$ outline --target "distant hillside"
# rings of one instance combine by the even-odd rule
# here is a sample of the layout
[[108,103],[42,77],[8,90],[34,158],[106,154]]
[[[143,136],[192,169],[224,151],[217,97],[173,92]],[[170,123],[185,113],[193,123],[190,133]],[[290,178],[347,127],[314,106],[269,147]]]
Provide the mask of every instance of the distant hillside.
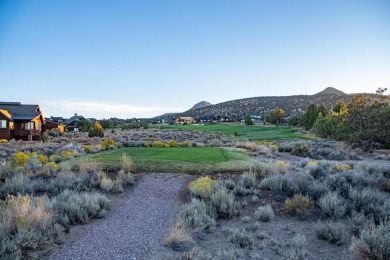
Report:
[[322,91],[314,95],[338,95],[343,96],[341,95],[345,95],[347,94],[343,92],[332,87],[328,87],[326,88]]
[[[310,104],[311,103],[319,104],[324,103],[329,110],[337,101],[344,99],[347,103],[356,94],[347,94],[341,91],[331,87],[329,87],[318,93],[313,95],[276,96],[253,97],[251,98],[239,99],[225,102],[197,109],[192,109],[182,113],[173,114],[173,116],[191,116],[197,118],[201,118],[213,116],[214,117],[236,117],[248,114],[255,115],[260,115],[267,114],[277,109],[281,108],[291,115],[298,115],[304,113]],[[372,94],[368,94],[373,97],[377,95]]]
[[210,106],[212,106],[212,104],[206,101],[202,101],[196,104],[191,108],[188,111],[199,109],[204,108]]

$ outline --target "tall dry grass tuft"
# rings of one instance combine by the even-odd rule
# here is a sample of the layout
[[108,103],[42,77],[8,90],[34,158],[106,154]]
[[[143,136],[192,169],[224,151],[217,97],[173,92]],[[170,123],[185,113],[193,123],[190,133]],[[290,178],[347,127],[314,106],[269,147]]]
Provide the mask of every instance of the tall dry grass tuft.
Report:
[[271,153],[271,148],[270,150],[267,146],[248,141],[236,141],[233,145],[237,148],[241,148],[249,150],[253,152],[267,154],[267,153]]
[[184,249],[190,246],[194,243],[194,241],[190,233],[185,226],[185,222],[180,221],[175,224],[175,225],[169,232],[165,238],[164,241],[164,245],[171,247],[177,250]]
[[53,212],[45,209],[45,201],[44,197],[30,197],[29,195],[23,196],[20,195],[16,196],[9,195],[5,200],[0,200],[0,236],[1,240],[0,251],[0,259],[39,259],[53,249],[56,243],[61,242],[64,231],[63,227],[53,222]]
[[133,164],[131,158],[124,153],[122,153],[121,160],[121,169],[126,173],[130,173],[133,169]]
[[16,230],[18,225],[22,225],[25,227],[30,226],[43,225],[40,223],[47,223],[51,218],[53,213],[45,210],[45,204],[44,197],[37,197],[35,208],[29,196],[23,196],[19,195],[15,197],[16,196],[8,195],[6,200],[1,202],[1,207],[0,220],[3,225],[7,228]]
[[90,159],[85,159],[80,163],[79,168],[80,172],[85,173],[92,173],[97,172],[99,171],[99,167],[98,163],[94,160]]

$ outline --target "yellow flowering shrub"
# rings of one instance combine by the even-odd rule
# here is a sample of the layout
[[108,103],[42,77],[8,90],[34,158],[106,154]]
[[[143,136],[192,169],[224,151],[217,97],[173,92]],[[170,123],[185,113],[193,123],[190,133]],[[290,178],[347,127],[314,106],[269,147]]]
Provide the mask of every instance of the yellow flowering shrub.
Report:
[[35,152],[31,152],[27,154],[23,152],[18,152],[14,154],[13,153],[11,160],[11,164],[14,166],[20,167],[24,167],[25,164],[31,156],[36,156],[37,161],[44,165],[49,161],[47,156],[42,154],[38,154]]
[[152,143],[152,147],[165,147],[165,144],[164,143],[160,141],[157,141]]
[[268,147],[273,150],[278,150],[278,146],[274,144],[270,144]]
[[177,143],[173,140],[169,140],[167,143],[167,146],[170,147],[179,147],[179,144]]
[[24,153],[25,152],[16,152],[12,157],[12,164],[19,167],[23,167],[24,165],[27,161],[29,157],[29,155]]
[[104,149],[108,149],[112,148],[116,146],[116,142],[114,140],[108,139],[106,140],[105,140],[100,143],[101,145]]
[[287,172],[287,170],[289,166],[290,165],[283,161],[277,161],[276,163],[278,171],[281,173],[283,173]]
[[212,193],[214,191],[218,188],[219,185],[217,181],[214,180],[207,176],[205,176],[197,179],[189,183],[188,188],[191,194],[195,196],[197,196],[201,198],[205,198],[209,197]]
[[62,150],[61,155],[62,160],[67,160],[71,159],[75,157],[75,153],[71,151],[63,151]]
[[37,160],[44,165],[48,163],[48,157],[42,154],[38,154],[37,156]]
[[0,139],[0,143],[4,143],[9,142],[5,139]]
[[331,170],[334,171],[344,171],[349,170],[352,168],[347,164],[338,164],[336,163],[332,168]]
[[189,147],[189,143],[185,141],[179,144],[181,145],[179,146],[184,147]]
[[300,194],[296,194],[293,198],[289,199],[288,199],[284,202],[284,206],[288,214],[301,214],[306,210],[312,206],[314,205],[314,200],[308,196],[304,196]]
[[148,143],[146,142],[142,145],[145,147],[149,147],[152,146]]
[[149,136],[147,139],[147,141],[153,141],[155,139],[153,137]]
[[83,148],[85,153],[90,154],[92,151],[90,147],[91,146],[86,145],[82,145],[82,149]]
[[43,168],[44,172],[50,175],[53,175],[57,173],[61,170],[61,167],[59,165],[54,162],[49,162],[47,163],[43,166]]
[[318,163],[314,161],[310,161],[306,163],[305,167],[311,168],[309,167],[314,167],[318,166]]

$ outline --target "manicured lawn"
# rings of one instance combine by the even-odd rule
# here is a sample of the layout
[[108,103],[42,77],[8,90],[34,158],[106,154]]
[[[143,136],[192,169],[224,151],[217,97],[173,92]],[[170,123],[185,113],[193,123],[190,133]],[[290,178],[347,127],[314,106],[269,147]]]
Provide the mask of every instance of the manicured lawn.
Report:
[[233,153],[225,149],[219,148],[208,148],[204,147],[194,148],[160,148],[152,147],[146,148],[130,147],[132,148],[127,148],[108,150],[92,156],[89,158],[92,158],[104,161],[120,161],[120,156],[124,153],[130,157],[135,160],[141,159],[148,160],[165,160],[182,161],[198,163],[218,163],[225,162],[231,160],[235,158]]
[[248,169],[248,162],[250,159],[242,150],[230,148],[211,148],[207,147],[185,148],[172,148],[140,147],[131,147],[127,148],[115,149],[102,152],[93,155],[87,156],[70,161],[71,165],[75,166],[81,163],[86,159],[91,159],[96,161],[103,169],[113,171],[119,170],[120,166],[120,159],[123,153],[127,154],[132,159],[135,172],[176,172],[195,173],[232,172],[236,172]]
[[237,133],[236,139],[241,140],[264,141],[280,140],[291,139],[307,139],[304,134],[300,133],[298,128],[291,127],[285,126],[261,126],[255,125],[251,126],[229,123],[220,123],[218,124],[190,125],[164,125],[164,129],[187,130],[210,131],[215,132],[219,132],[233,136]]

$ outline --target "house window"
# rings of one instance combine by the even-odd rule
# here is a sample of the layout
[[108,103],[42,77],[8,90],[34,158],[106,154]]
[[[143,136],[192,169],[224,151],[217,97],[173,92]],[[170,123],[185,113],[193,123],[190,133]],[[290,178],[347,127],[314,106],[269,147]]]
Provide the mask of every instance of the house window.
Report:
[[14,128],[14,122],[9,122],[9,126],[12,131]]
[[41,130],[41,123],[39,122],[38,121],[36,129],[39,130]]
[[34,129],[34,122],[27,122],[29,123],[24,123],[24,130],[30,130]]
[[3,129],[7,128],[7,121],[5,120],[0,120],[0,128]]

